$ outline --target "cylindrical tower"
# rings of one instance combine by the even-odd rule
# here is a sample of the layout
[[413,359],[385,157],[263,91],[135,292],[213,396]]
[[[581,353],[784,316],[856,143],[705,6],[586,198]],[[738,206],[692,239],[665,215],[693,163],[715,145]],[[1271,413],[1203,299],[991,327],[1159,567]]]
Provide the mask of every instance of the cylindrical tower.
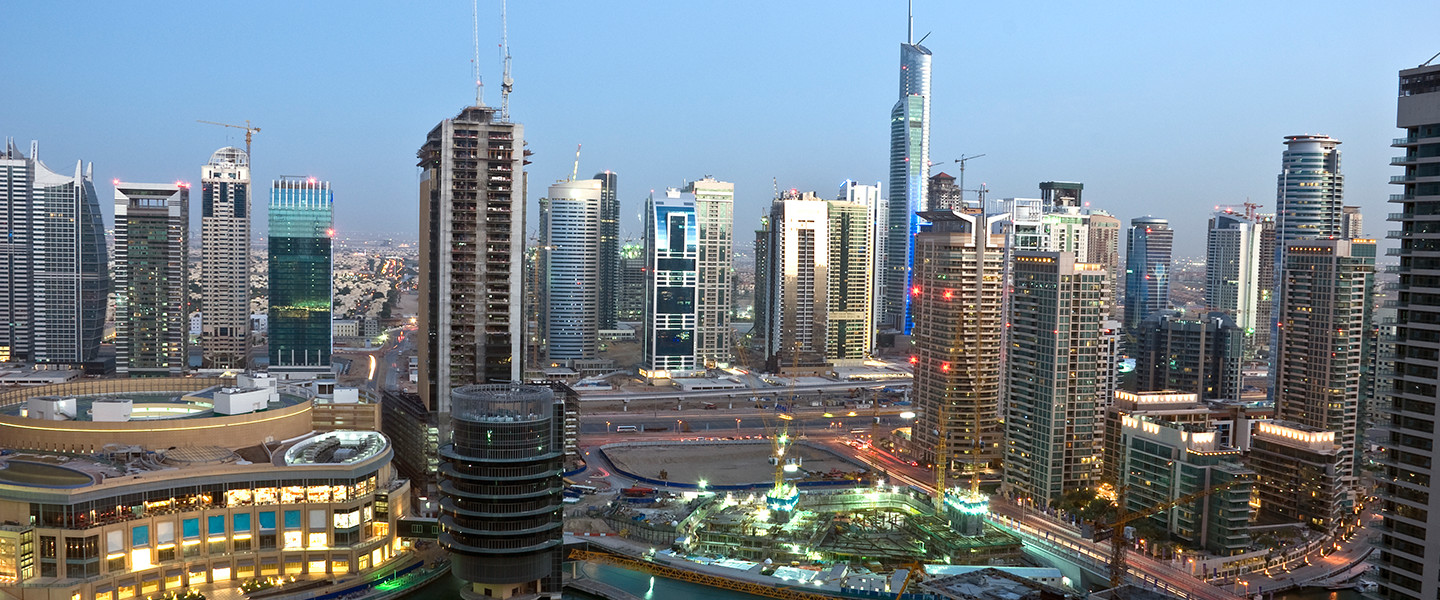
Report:
[[563,427],[555,415],[556,401],[550,388],[501,384],[464,386],[451,391],[453,442],[442,446],[440,543],[451,552],[452,573],[471,584],[463,593],[469,598],[505,598],[518,594],[552,594],[558,598],[562,515]]

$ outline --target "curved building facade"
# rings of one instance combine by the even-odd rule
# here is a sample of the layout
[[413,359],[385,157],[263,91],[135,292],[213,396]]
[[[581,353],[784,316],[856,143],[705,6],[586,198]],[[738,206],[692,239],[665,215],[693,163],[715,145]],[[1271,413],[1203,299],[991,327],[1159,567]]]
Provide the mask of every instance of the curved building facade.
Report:
[[502,598],[530,594],[559,598],[562,525],[563,420],[557,411],[563,410],[550,389],[536,386],[500,385],[472,385],[451,390],[453,442],[442,446],[440,542],[450,553],[453,574],[471,584],[461,591],[468,598]]
[[270,445],[232,449],[216,446],[183,446],[158,452],[118,445],[89,457],[24,450],[7,452],[0,462],[0,597],[28,600],[119,600],[158,597],[204,584],[230,588],[256,578],[338,579],[369,572],[405,555],[394,526],[408,504],[408,482],[394,475],[390,442],[377,432],[335,431]]
[[602,181],[598,179],[560,182],[550,186],[547,198],[540,199],[540,232],[544,283],[541,304],[544,314],[541,324],[548,359],[555,360],[595,358],[598,348],[598,332],[600,321],[601,231]]

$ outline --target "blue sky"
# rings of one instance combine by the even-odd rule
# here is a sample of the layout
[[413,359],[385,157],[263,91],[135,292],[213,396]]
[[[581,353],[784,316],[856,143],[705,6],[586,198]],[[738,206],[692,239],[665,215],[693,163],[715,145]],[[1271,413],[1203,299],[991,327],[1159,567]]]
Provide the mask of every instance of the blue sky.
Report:
[[[964,153],[988,155],[968,163],[967,184],[987,183],[993,197],[1034,197],[1042,180],[1083,180],[1088,202],[1126,219],[1148,213],[1168,218],[1178,230],[1178,254],[1199,255],[1207,214],[1216,205],[1256,201],[1272,209],[1283,135],[1321,132],[1341,139],[1348,203],[1362,206],[1368,234],[1384,236],[1391,167],[1397,73],[1440,52],[1440,38],[1405,32],[1440,20],[1440,2],[963,2],[917,0],[915,29],[935,55],[932,148],[936,172]],[[0,25],[8,56],[0,65],[0,136],[40,141],[41,159],[62,172],[79,159],[94,161],[102,202],[113,196],[109,181],[195,181],[211,152],[225,144],[243,145],[243,134],[194,121],[255,122],[255,179],[261,183],[282,175],[311,175],[332,181],[340,233],[418,235],[416,151],[429,129],[473,100],[470,2],[419,0],[412,2],[89,3],[14,2]],[[846,177],[871,182],[887,179],[888,113],[896,97],[899,44],[905,36],[905,2],[516,2],[510,6],[510,35],[516,84],[510,107],[535,152],[529,172],[531,205],[552,181],[570,176],[576,143],[583,143],[581,177],[607,168],[619,172],[624,228],[635,234],[645,194],[707,174],[737,183],[736,244],[745,247],[772,195],[771,183],[832,195]],[[490,104],[499,104],[498,1],[480,5],[481,65]]]

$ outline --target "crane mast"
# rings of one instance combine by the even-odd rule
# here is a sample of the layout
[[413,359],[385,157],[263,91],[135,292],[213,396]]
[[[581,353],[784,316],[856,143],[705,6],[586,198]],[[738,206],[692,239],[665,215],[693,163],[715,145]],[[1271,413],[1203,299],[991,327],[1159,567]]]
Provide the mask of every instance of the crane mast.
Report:
[[260,128],[252,126],[250,121],[246,120],[244,125],[238,125],[211,121],[203,120],[196,120],[200,123],[240,129],[244,129],[245,133],[246,156],[248,161],[250,158],[252,137],[254,133],[260,132]]

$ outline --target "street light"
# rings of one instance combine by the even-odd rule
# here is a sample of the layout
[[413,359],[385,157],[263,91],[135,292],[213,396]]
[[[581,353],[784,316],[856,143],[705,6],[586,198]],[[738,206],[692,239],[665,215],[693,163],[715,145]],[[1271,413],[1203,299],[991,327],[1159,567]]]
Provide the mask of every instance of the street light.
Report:
[[736,418],[735,420],[737,432],[737,435],[740,431],[740,426],[741,420],[740,418]]
[[606,426],[607,430],[607,435],[610,431],[611,421],[605,421]]

